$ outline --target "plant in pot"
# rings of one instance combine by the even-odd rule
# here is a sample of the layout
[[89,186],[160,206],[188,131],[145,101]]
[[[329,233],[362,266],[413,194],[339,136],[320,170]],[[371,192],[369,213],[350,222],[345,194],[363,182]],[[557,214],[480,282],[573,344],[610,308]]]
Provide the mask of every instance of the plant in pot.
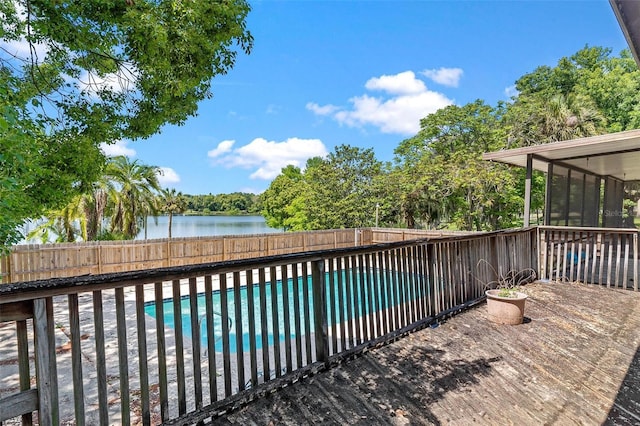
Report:
[[487,283],[485,292],[487,299],[487,311],[489,320],[495,323],[512,325],[521,324],[524,318],[525,303],[528,296],[522,291],[521,286],[527,283],[534,281],[536,277],[536,272],[530,268],[518,271],[512,270],[503,275],[495,274],[499,277],[495,280]]

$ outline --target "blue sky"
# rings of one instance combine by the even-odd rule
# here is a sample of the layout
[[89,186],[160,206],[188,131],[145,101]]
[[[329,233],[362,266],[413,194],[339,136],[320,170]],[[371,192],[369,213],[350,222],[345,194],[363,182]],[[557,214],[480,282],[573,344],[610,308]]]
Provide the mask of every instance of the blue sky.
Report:
[[274,1],[253,1],[247,24],[255,39],[254,51],[249,55],[239,54],[235,68],[228,75],[215,78],[212,85],[213,98],[200,104],[198,116],[192,118],[183,126],[165,126],[161,133],[143,141],[121,141],[108,151],[123,153],[146,164],[164,167],[163,185],[190,194],[226,193],[238,191],[259,193],[266,189],[282,167],[288,164],[304,166],[307,158],[326,154],[341,144],[374,149],[377,159],[384,161],[391,160],[398,142],[417,133],[420,118],[448,104],[463,105],[476,99],[483,99],[489,104],[508,99],[517,78],[541,65],[555,65],[561,57],[571,55],[587,45],[610,47],[616,55],[627,45],[608,1]]

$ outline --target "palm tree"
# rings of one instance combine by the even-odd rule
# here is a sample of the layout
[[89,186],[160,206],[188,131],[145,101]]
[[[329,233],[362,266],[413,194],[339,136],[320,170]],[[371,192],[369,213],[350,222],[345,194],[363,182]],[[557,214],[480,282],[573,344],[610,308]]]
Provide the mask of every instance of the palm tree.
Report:
[[111,221],[111,231],[121,233],[132,240],[138,233],[140,225],[148,214],[156,215],[158,209],[155,194],[162,191],[157,177],[160,171],[158,167],[141,164],[137,160],[131,161],[125,156],[118,156],[110,159],[107,164],[105,173],[112,182],[117,191],[111,192],[112,201],[114,206]]
[[96,241],[102,233],[102,227],[107,210],[109,206],[109,200],[117,199],[117,190],[107,174],[103,172],[98,182],[94,183],[91,190],[82,196],[82,206],[85,224],[83,238],[87,241]]
[[605,120],[590,98],[573,94],[565,95],[560,94],[549,98],[537,97],[531,98],[523,97],[517,100],[509,112],[508,119],[511,123],[511,128],[508,139],[508,148],[527,146],[597,135],[602,133],[605,129]]
[[546,141],[553,142],[596,135],[603,131],[604,118],[589,99],[573,95],[566,96],[562,95],[557,95],[550,99],[540,118],[542,135],[546,136]]
[[166,189],[162,191],[160,198],[160,207],[162,211],[168,213],[169,218],[168,225],[168,238],[172,238],[172,222],[173,214],[177,214],[182,213],[186,210],[187,204],[186,200],[181,192],[178,192],[174,189]]
[[86,231],[86,221],[82,213],[83,197],[80,195],[73,198],[67,205],[60,209],[53,210],[49,210],[46,215],[46,221],[40,224],[32,231],[28,234],[27,238],[30,239],[40,238],[44,244],[49,242],[50,237],[55,236],[55,242],[75,242],[80,235],[85,239]]

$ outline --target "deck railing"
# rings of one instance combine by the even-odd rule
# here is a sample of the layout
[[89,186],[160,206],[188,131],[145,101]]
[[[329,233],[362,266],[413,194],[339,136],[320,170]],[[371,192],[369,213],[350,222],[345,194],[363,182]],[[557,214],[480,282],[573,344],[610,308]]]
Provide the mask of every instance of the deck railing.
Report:
[[539,268],[541,278],[559,281],[568,280],[613,287],[632,289],[638,291],[639,257],[639,249],[638,230],[633,229],[539,226],[540,256]]
[[521,230],[422,240],[132,272],[0,285],[0,331],[2,367],[0,371],[0,421],[20,416],[27,425],[35,411],[40,425],[74,422],[78,424],[158,424],[192,424],[338,362],[372,346],[383,343],[482,300],[484,287],[501,272],[537,267],[536,228]]

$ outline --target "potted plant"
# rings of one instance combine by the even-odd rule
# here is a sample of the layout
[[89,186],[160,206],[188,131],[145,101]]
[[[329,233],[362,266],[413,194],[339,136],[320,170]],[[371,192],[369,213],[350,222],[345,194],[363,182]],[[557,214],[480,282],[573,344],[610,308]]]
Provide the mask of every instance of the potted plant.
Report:
[[536,272],[532,269],[528,268],[520,271],[510,271],[505,275],[498,275],[498,279],[488,283],[485,293],[487,300],[487,311],[489,320],[495,323],[512,325],[521,324],[524,318],[525,304],[527,296],[521,289],[521,286],[536,279]]
[[520,324],[523,322],[525,306],[527,295],[524,293],[510,289],[505,292],[504,289],[490,289],[485,291],[487,299],[487,311],[489,320],[495,323],[513,325]]

